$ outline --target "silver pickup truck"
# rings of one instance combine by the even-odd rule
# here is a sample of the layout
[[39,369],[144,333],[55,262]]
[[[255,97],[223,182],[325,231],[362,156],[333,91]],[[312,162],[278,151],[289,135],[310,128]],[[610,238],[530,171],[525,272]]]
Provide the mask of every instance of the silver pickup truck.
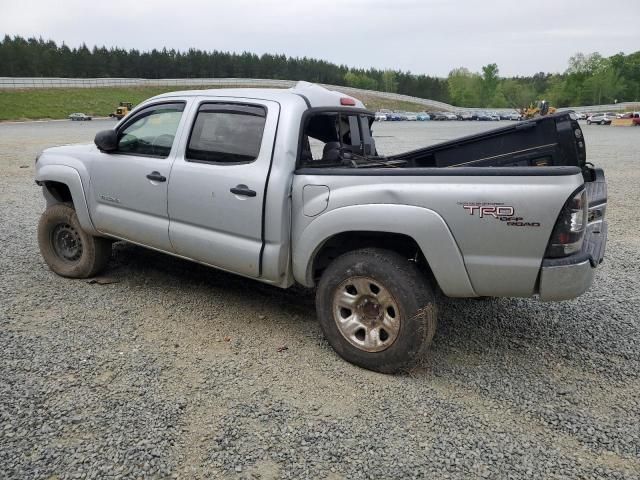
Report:
[[108,264],[112,240],[124,240],[283,288],[297,284],[316,288],[317,315],[324,334],[339,355],[358,366],[391,373],[413,365],[430,342],[436,329],[437,297],[538,297],[542,300],[568,300],[584,293],[591,285],[596,267],[603,260],[606,238],[606,186],[603,172],[586,162],[586,149],[581,129],[570,112],[551,115],[389,157],[377,151],[371,128],[375,116],[353,97],[302,82],[292,89],[238,89],[175,92],[156,96],[139,105],[113,129],[97,133],[94,144],[49,148],[36,159],[36,183],[42,187],[47,205],[38,226],[38,242],[45,261],[55,273],[69,278],[93,277]]

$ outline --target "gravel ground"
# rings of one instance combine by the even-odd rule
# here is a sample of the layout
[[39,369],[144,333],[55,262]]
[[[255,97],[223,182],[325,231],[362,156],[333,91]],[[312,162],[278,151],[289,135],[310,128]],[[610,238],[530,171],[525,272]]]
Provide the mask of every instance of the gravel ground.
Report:
[[[610,238],[606,259],[590,292],[577,300],[550,304],[518,299],[444,301],[438,333],[422,366],[405,375],[389,376],[362,370],[339,359],[324,340],[315,318],[312,293],[302,290],[283,291],[124,243],[115,244],[113,261],[105,276],[116,282],[104,285],[57,277],[48,270],[39,254],[35,238],[37,221],[45,203],[33,182],[33,158],[43,146],[91,140],[95,131],[113,124],[108,121],[0,124],[0,350],[0,478],[354,478],[439,478],[580,479],[640,478],[640,354],[639,217],[635,209],[640,192],[640,129],[584,126],[590,161],[605,167],[609,183]],[[495,124],[452,122],[375,125],[380,149],[389,153],[488,128]]]

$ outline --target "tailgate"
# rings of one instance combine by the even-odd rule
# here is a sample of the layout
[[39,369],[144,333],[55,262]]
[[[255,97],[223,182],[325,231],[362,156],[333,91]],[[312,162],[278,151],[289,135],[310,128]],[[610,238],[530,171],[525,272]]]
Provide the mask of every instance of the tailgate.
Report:
[[595,266],[602,262],[606,245],[607,231],[607,223],[605,219],[607,200],[607,188],[603,169],[593,169],[594,177],[592,181],[584,183],[589,204],[588,225],[583,248],[590,256],[592,266]]

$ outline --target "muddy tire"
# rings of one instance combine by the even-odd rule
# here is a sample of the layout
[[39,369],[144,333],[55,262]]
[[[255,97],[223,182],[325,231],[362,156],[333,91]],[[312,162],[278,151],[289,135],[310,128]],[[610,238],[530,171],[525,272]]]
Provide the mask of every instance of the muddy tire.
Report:
[[68,204],[56,204],[47,208],[41,216],[38,227],[38,242],[41,253],[45,261],[52,271],[62,276],[72,278],[86,278],[94,276],[106,266],[109,260],[111,252],[111,241],[103,238],[93,236],[83,231],[73,207]]
[[385,373],[393,373],[410,368],[418,362],[432,340],[437,325],[437,312],[433,290],[427,279],[414,264],[395,252],[376,248],[367,248],[346,253],[334,260],[323,273],[316,294],[316,308],[320,325],[327,340],[341,357],[351,363],[367,369]]

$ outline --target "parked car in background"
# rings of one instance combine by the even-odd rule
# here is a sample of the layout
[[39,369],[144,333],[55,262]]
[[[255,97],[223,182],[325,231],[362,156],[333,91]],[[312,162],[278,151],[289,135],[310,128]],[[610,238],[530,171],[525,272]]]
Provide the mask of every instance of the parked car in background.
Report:
[[458,113],[457,117],[459,120],[466,121],[473,120],[473,114],[469,112],[462,112]]
[[522,115],[516,111],[508,116],[508,120],[517,121],[523,120],[522,119]]
[[444,112],[443,115],[445,116],[445,120],[457,120],[458,118],[458,117],[455,113],[451,112]]
[[431,120],[431,116],[427,113],[425,112],[421,112],[417,114],[417,121],[427,121]]
[[499,115],[499,120],[510,120],[510,118],[512,114],[508,112],[501,112],[497,115]]
[[601,125],[610,125],[613,119],[617,118],[614,113],[598,113],[600,114],[595,114],[587,118],[587,124],[595,123]]
[[640,112],[633,112],[631,117],[633,120],[633,125],[638,126],[640,126]]
[[88,121],[92,120],[92,117],[83,113],[82,113],[76,112],[78,113],[73,113],[68,116],[69,119],[73,121]]
[[435,112],[433,116],[432,115],[432,119],[438,121],[442,121],[447,120],[447,117],[445,116],[445,112]]
[[405,114],[407,122],[408,121],[417,121],[417,113],[411,112],[406,112]]
[[380,112],[376,112],[374,117],[375,121],[386,121],[387,119],[387,115],[384,113]]
[[492,121],[500,121],[501,119],[500,115],[496,112],[489,112],[489,116],[490,116]]
[[587,118],[587,114],[583,112],[574,112],[575,115],[577,120],[586,120]]
[[487,112],[483,111],[478,111],[477,114],[476,119],[480,121],[491,121],[492,119],[491,115]]

